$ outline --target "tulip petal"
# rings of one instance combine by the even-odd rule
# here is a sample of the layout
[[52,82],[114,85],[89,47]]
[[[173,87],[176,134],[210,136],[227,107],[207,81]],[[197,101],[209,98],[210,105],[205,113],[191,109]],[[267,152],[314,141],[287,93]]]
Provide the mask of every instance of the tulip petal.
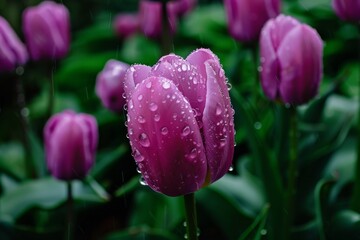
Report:
[[226,84],[226,80],[221,67],[216,61],[210,60],[205,63],[205,65],[207,72],[207,88],[206,103],[203,118],[203,130],[207,160],[208,162],[208,170],[210,174],[210,181],[213,182],[222,177],[229,169],[232,163],[234,148],[234,135],[233,112],[228,91]]
[[288,33],[282,42],[278,50],[278,57],[281,70],[280,94],[283,101],[290,104],[299,105],[308,101],[316,95],[322,75],[322,54],[323,44],[321,38],[315,30],[306,25],[299,25]]
[[133,93],[129,102],[133,102],[128,107],[128,131],[129,137],[133,151],[133,155],[142,174],[148,185],[154,190],[170,196],[175,196],[187,194],[196,191],[201,187],[205,180],[207,167],[206,162],[205,150],[202,142],[202,138],[191,106],[184,96],[177,88],[174,83],[167,79],[153,76],[146,79],[140,83]]
[[205,80],[207,77],[207,70],[205,66],[205,62],[209,60],[212,60],[216,62],[216,64],[220,65],[220,62],[217,56],[209,49],[207,49],[201,48],[194,51],[190,54],[188,56],[186,59],[189,63],[195,66],[200,75],[202,75]]
[[180,57],[173,54],[163,56],[158,62],[152,69],[151,76],[161,76],[166,78],[172,81],[187,99],[192,107],[196,112],[198,121],[202,120],[201,119],[205,104],[205,99],[206,89],[205,82],[203,78],[198,72],[196,68],[187,61]]
[[124,81],[124,88],[125,96],[127,100],[130,99],[132,93],[135,89],[137,85],[143,81],[144,79],[148,77],[151,71],[151,67],[144,65],[138,64],[134,64],[136,65],[133,65],[126,71]]

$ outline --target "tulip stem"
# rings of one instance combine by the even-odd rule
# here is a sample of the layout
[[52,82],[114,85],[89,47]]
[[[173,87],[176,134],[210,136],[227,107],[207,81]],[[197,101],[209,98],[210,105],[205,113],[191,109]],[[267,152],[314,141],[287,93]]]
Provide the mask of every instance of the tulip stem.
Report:
[[53,69],[51,65],[50,67],[49,80],[49,97],[47,113],[47,118],[50,118],[53,113],[54,109],[54,101],[55,95],[54,84],[53,73]]
[[185,212],[186,220],[186,239],[191,240],[197,240],[198,238],[197,222],[196,209],[195,198],[195,194],[193,193],[188,194],[184,195]]
[[67,186],[67,204],[66,202],[67,208],[67,228],[65,240],[70,240],[72,239],[73,221],[73,197],[72,188],[72,184],[71,180],[66,182]]
[[291,231],[294,215],[293,217],[294,210],[293,205],[294,207],[294,198],[296,191],[297,166],[297,154],[298,156],[297,147],[297,110],[295,106],[291,106],[289,110],[290,110],[290,120],[289,139],[290,149],[289,153],[288,172],[288,184],[285,199],[285,208],[286,212],[284,214],[284,228],[286,232],[286,239],[291,239]]
[[167,0],[163,0],[161,1],[162,7],[162,30],[161,43],[162,55],[166,55],[172,52],[172,42],[173,42],[171,33],[171,29],[167,7]]

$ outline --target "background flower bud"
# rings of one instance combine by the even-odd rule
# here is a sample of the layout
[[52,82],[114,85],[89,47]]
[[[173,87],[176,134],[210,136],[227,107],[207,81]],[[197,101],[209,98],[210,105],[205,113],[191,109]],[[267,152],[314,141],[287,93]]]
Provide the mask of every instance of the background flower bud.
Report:
[[233,112],[227,87],[224,72],[218,59],[210,50],[200,49],[193,52],[185,59],[173,54],[162,57],[157,64],[150,69],[142,65],[137,65],[130,67],[126,74],[125,88],[128,106],[128,133],[135,160],[147,184],[154,190],[170,196],[184,195],[195,191],[206,185],[219,179],[226,173],[231,165],[234,151],[234,135]]
[[98,133],[96,120],[93,116],[86,114],[76,114],[71,111],[65,111],[51,117],[46,124],[44,130],[45,151],[47,164],[49,170],[54,177],[58,179],[65,180],[81,179],[85,177],[93,164],[94,164],[96,149],[98,140]]
[[239,41],[252,41],[257,39],[263,26],[268,19],[276,17],[280,12],[280,0],[224,0],[227,15],[228,23],[229,30],[232,37]]
[[334,8],[336,14],[343,20],[354,21],[360,21],[360,1],[358,0],[333,0],[332,2],[333,10]]
[[64,5],[49,1],[45,1],[36,6],[25,9],[23,13],[23,29],[28,49],[33,60],[46,59],[58,59],[63,57],[68,53],[70,42],[70,19],[68,10]]
[[138,15],[134,14],[121,14],[117,16],[116,17],[113,23],[114,29],[117,35],[122,38],[126,38],[132,35],[138,31],[140,27],[140,24]]
[[275,19],[269,20],[264,27],[262,31],[260,40],[261,70],[261,84],[264,92],[267,97],[272,100],[279,100],[283,102],[295,105],[299,105],[307,102],[313,98],[317,93],[322,76],[322,65],[323,43],[318,33],[312,28],[307,25],[300,23],[292,17],[281,15]]
[[28,54],[26,49],[23,43],[19,39],[14,31],[9,24],[4,18],[0,16],[0,71],[10,71],[14,69],[18,65],[25,64],[28,59]]
[[103,70],[98,74],[96,84],[96,94],[101,100],[104,106],[109,109],[116,112],[121,112],[125,103],[125,99],[123,98],[124,90],[124,79],[126,71],[130,65],[114,60],[109,60],[106,64]]

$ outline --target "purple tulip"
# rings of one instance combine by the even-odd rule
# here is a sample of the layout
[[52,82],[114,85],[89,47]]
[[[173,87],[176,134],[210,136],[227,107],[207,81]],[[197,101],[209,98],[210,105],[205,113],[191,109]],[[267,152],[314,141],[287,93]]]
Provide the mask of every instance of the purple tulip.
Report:
[[103,70],[98,74],[96,84],[96,93],[101,100],[104,106],[109,109],[115,112],[121,112],[125,103],[125,99],[123,98],[124,90],[124,78],[127,68],[128,70],[129,65],[115,60],[109,60],[106,64]]
[[[140,8],[139,12],[140,16],[140,26],[145,36],[152,38],[159,38],[162,33],[162,7],[160,2],[154,2],[147,0],[140,0]],[[170,27],[173,34],[176,30],[176,23],[177,19],[176,12],[178,10],[168,3],[167,8],[169,19]]]
[[23,29],[26,41],[32,60],[47,59],[58,59],[63,57],[68,53],[70,42],[70,19],[68,10],[64,5],[49,1],[45,1],[37,6],[27,8],[23,13]]
[[85,177],[93,164],[94,164],[95,155],[98,139],[98,133],[96,120],[93,116],[86,114],[76,114],[71,111],[65,111],[51,117],[45,126],[44,131],[45,151],[48,169],[55,178],[65,180],[81,179]]
[[354,21],[360,21],[360,1],[358,0],[333,0],[332,3],[333,8],[338,16],[343,20]]
[[304,104],[310,100],[317,94],[322,75],[322,63],[323,43],[318,33],[312,28],[307,25],[300,23],[292,17],[281,15],[276,18],[267,22],[262,31],[260,40],[261,70],[261,82],[264,93],[270,100],[279,100],[285,103],[296,105]]
[[218,59],[210,50],[200,49],[193,52],[185,59],[173,54],[162,57],[156,65],[151,68],[143,65],[136,65],[129,68],[125,78],[125,92],[127,97],[128,111],[128,133],[135,160],[147,184],[154,190],[170,196],[184,195],[195,191],[221,178],[228,170],[231,165],[234,151],[234,134],[233,113],[224,72]]
[[280,0],[224,0],[228,21],[229,30],[232,37],[239,41],[244,41],[244,42],[256,40],[259,36],[261,29],[268,19],[276,17],[280,12]]
[[6,20],[0,16],[0,71],[12,71],[16,66],[21,65],[26,63],[28,59],[28,54],[24,44],[20,41],[18,37],[14,31]]
[[140,26],[139,18],[138,15],[134,14],[119,14],[115,19],[113,24],[114,26],[115,31],[119,37],[124,38],[130,37],[130,36],[134,34],[139,30]]
[[179,0],[175,1],[171,1],[169,2],[169,6],[170,8],[174,8],[174,11],[178,17],[184,16],[185,15],[189,13],[195,6],[197,1],[195,0]]

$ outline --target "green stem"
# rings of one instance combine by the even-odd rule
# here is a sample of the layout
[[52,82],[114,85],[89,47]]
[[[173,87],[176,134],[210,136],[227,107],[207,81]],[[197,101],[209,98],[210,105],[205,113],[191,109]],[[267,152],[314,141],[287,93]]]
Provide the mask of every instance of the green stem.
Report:
[[47,116],[49,119],[52,115],[54,110],[54,105],[55,93],[54,86],[53,71],[52,66],[50,66],[49,77],[49,98],[48,103]]
[[296,107],[291,106],[289,110],[290,117],[289,140],[290,148],[289,152],[288,173],[288,182],[287,189],[285,197],[285,208],[286,212],[284,214],[284,223],[286,234],[286,239],[291,239],[291,230],[294,218],[294,199],[296,191],[297,167],[297,160],[298,156],[297,147],[297,111]]
[[186,220],[186,225],[187,235],[186,235],[188,240],[196,240],[198,239],[197,228],[196,206],[195,201],[195,194],[193,193],[189,193],[191,194],[184,195],[185,212]]
[[[351,208],[359,213],[360,213],[360,91],[359,91],[358,108],[358,114],[357,118],[358,122],[357,127],[357,156],[355,170],[355,180],[353,189],[353,193],[351,201]],[[358,47],[359,53],[360,56],[360,47]],[[358,28],[360,31],[360,25],[359,23]],[[359,82],[359,90],[360,90],[360,80]]]
[[65,239],[67,240],[71,240],[73,237],[73,226],[74,222],[73,213],[73,197],[72,188],[72,184],[71,180],[66,182],[67,186],[67,200],[66,204],[67,208],[67,220],[66,224],[67,226]]
[[170,23],[169,19],[169,15],[167,9],[167,0],[162,0],[162,32],[161,41],[162,47],[161,47],[163,56],[164,55],[166,55],[172,52],[172,45],[173,41],[172,36]]

